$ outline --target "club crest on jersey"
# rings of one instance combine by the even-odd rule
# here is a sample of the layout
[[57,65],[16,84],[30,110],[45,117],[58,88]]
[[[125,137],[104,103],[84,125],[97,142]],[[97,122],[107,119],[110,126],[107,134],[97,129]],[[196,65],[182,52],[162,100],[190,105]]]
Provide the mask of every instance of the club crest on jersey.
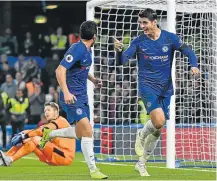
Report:
[[169,48],[167,47],[169,46],[163,46],[162,49],[163,52],[167,52]]
[[151,107],[151,102],[147,102],[147,107]]
[[67,55],[65,59],[66,59],[66,61],[70,63],[71,62],[73,61],[73,56],[71,55]]
[[82,114],[82,109],[80,108],[79,107],[76,111],[77,114],[80,115]]

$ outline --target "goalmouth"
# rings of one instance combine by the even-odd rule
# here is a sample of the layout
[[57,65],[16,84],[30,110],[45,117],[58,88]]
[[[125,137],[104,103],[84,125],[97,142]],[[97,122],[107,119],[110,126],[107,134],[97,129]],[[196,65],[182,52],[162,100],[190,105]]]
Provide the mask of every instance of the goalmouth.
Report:
[[98,25],[98,38],[94,47],[93,56],[94,64],[90,70],[96,76],[102,79],[103,83],[102,89],[94,89],[92,84],[88,81],[88,91],[91,114],[91,122],[98,122],[97,126],[100,128],[99,139],[100,144],[94,147],[100,151],[100,159],[110,161],[134,161],[137,159],[134,149],[136,130],[143,127],[144,120],[142,120],[140,106],[138,103],[137,88],[137,73],[136,58],[131,59],[130,63],[125,68],[115,63],[115,54],[112,37],[114,36],[123,41],[125,49],[133,39],[141,32],[137,22],[138,12],[145,8],[151,8],[157,11],[159,24],[162,28],[175,33],[187,44],[191,46],[198,58],[198,62],[200,70],[200,77],[194,77],[190,75],[188,60],[178,52],[175,54],[172,75],[175,94],[172,98],[170,108],[170,119],[162,130],[162,134],[161,139],[150,161],[166,161],[167,168],[184,167],[216,167],[216,98],[217,94],[216,90],[217,86],[216,82],[217,78],[217,4],[215,0],[105,0],[92,0],[87,3],[87,20],[95,20]]

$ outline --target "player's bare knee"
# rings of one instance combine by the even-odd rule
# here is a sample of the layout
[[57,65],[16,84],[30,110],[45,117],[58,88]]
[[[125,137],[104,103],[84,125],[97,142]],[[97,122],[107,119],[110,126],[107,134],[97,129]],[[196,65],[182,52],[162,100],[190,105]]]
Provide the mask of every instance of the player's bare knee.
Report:
[[84,130],[80,130],[76,132],[76,134],[77,138],[81,139],[83,137],[92,137],[93,131],[92,133],[92,128],[91,130],[89,129],[82,129]]
[[92,137],[92,133],[93,135],[92,130],[84,130],[82,133],[82,137]]
[[92,133],[92,128],[91,124],[90,124],[88,119],[86,118],[84,118],[80,120],[76,125],[76,134],[78,138],[85,137],[92,137],[93,131]]
[[163,120],[159,120],[157,123],[156,121],[154,125],[156,129],[160,129],[164,126],[164,122],[166,121]]
[[162,128],[165,122],[165,118],[164,113],[161,108],[158,108],[154,110],[150,113],[152,122],[156,129],[158,129]]

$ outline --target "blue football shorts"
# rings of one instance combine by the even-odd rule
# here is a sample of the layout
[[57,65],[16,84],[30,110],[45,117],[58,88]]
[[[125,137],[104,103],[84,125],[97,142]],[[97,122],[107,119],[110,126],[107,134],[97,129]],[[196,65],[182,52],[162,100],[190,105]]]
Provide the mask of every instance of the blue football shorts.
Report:
[[146,108],[148,114],[152,111],[157,108],[162,108],[163,111],[165,115],[166,120],[170,119],[169,118],[169,112],[170,102],[171,96],[169,96],[165,97],[156,95],[152,89],[146,89],[148,88],[140,90],[140,96],[143,101],[144,104]]
[[84,118],[87,117],[89,121],[90,119],[90,113],[89,106],[88,104],[72,105],[71,103],[71,105],[61,102],[60,103],[60,104],[62,108],[66,113],[67,115],[67,119],[70,124],[72,124],[79,121]]

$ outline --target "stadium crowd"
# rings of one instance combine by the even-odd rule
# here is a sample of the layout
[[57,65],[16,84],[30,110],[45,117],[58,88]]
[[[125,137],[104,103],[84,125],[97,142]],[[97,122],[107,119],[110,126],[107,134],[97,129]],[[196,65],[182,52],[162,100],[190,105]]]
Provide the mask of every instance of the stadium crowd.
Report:
[[25,37],[22,41],[13,34],[11,29],[7,28],[3,36],[0,36],[0,94],[1,92],[0,101],[0,123],[2,131],[2,135],[3,151],[6,147],[6,126],[11,123],[12,129],[12,136],[18,132],[22,131],[24,128],[24,124],[33,124],[40,125],[46,122],[43,112],[45,102],[49,102],[51,101],[58,102],[58,93],[60,89],[56,81],[55,70],[60,62],[66,50],[73,43],[79,41],[78,33],[72,33],[68,35],[64,35],[62,27],[58,27],[55,32],[49,35],[45,35],[39,34],[37,38],[33,38],[30,32],[26,32]]
[[[24,129],[24,124],[35,124],[40,125],[46,122],[43,113],[43,106],[45,102],[51,101],[58,102],[58,94],[60,90],[56,81],[55,70],[60,62],[66,50],[71,44],[80,41],[78,31],[65,35],[62,27],[58,27],[55,32],[48,35],[39,34],[38,37],[32,37],[31,32],[26,32],[25,37],[22,41],[18,41],[16,37],[8,27],[5,31],[5,35],[0,37],[0,94],[0,124],[2,129],[3,147],[6,148],[6,125],[11,124],[13,135],[18,132]],[[146,113],[144,105],[138,97],[137,88],[137,63],[134,59],[124,66],[118,64],[115,60],[113,41],[112,37],[115,32],[102,32],[96,41],[94,52],[94,74],[101,79],[103,84],[101,89],[96,88],[94,92],[94,122],[104,124],[121,124],[144,123],[149,117]],[[176,121],[186,123],[195,122],[204,122],[209,123],[208,117],[209,113],[207,108],[212,106],[202,100],[208,100],[207,89],[200,90],[200,85],[205,83],[208,78],[203,74],[193,85],[188,73],[189,65],[184,63],[181,58],[177,65],[176,78],[177,76],[176,87],[177,96],[176,100],[178,107],[176,111]],[[130,42],[129,36],[136,37],[125,32],[115,36],[123,37],[123,42],[126,48]],[[201,99],[199,91],[205,96]],[[196,95],[194,100],[192,100],[192,95]],[[64,115],[63,110],[60,115]],[[192,86],[195,88],[193,93]]]

